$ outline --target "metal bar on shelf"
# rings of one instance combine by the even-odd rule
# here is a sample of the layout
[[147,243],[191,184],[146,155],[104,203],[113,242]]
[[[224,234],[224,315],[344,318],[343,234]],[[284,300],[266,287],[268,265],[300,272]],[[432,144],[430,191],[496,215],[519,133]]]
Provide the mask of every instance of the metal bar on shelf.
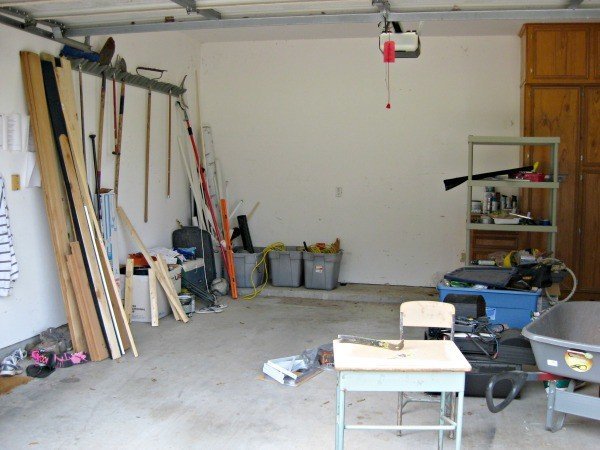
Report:
[[77,71],[81,65],[82,72],[96,76],[100,76],[104,73],[109,78],[115,77],[116,81],[122,82],[128,85],[142,88],[146,90],[150,89],[151,91],[166,94],[170,94],[177,97],[186,92],[186,89],[173,84],[158,81],[138,75],[134,75],[127,72],[120,71],[112,66],[103,66],[95,62],[79,58],[68,58],[71,62],[72,69]]
[[467,183],[468,185],[476,187],[496,187],[519,188],[527,188],[550,189],[555,189],[559,187],[559,182],[537,182],[514,180],[516,181],[508,180],[492,180],[483,179],[481,180],[473,180]]
[[505,231],[533,232],[552,233],[557,233],[557,227],[553,225],[528,225],[492,224],[472,223],[467,224],[467,228],[471,230]]
[[471,136],[468,138],[470,143],[488,145],[553,145],[560,142],[560,137],[518,137],[496,136]]
[[347,424],[344,429],[363,430],[402,430],[435,431],[439,430],[448,431],[455,430],[457,426],[451,425],[404,425],[400,426],[394,425],[357,425]]

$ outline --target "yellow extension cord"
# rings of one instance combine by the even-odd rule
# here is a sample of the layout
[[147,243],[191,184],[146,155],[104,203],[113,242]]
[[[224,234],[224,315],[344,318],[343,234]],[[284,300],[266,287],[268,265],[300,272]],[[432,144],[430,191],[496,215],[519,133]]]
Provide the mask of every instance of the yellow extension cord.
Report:
[[[253,289],[253,293],[247,295],[241,298],[245,300],[252,300],[262,292],[266,286],[268,282],[268,267],[267,260],[268,254],[272,251],[285,251],[285,245],[281,242],[274,242],[265,247],[266,248],[262,251],[262,255],[257,263],[254,267],[251,273],[251,280]],[[265,267],[264,282],[262,285],[257,288],[254,283],[253,275],[256,270],[262,265],[263,263]]]

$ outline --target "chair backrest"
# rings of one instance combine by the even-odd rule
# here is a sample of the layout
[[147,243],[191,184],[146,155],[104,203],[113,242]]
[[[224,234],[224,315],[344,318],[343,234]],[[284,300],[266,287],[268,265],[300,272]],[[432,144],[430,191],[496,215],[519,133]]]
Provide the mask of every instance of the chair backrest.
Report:
[[424,327],[447,328],[453,329],[454,323],[455,308],[452,304],[439,301],[409,301],[401,304],[400,309],[400,327]]

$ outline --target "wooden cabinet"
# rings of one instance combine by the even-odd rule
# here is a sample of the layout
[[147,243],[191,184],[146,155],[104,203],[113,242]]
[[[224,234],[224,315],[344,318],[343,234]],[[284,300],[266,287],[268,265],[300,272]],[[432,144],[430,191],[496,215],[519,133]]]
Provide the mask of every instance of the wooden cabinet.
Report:
[[[557,136],[561,138],[559,161],[561,183],[559,191],[558,214],[557,256],[576,272],[579,283],[577,299],[600,299],[600,23],[582,24],[533,24],[524,26],[521,33],[523,54],[522,59],[522,136]],[[523,209],[531,211],[534,217],[545,218],[548,203],[544,197],[547,193],[542,190],[523,191]],[[542,162],[542,171],[549,172],[549,162],[543,149],[524,148],[522,158],[524,163]],[[544,242],[537,236],[531,233],[523,238],[532,247],[545,248]]]
[[524,42],[525,60],[526,67],[523,73],[525,82],[547,82],[584,81],[589,79],[591,62],[591,41],[592,27],[587,24],[537,24],[533,25],[527,25],[523,28],[521,36]]

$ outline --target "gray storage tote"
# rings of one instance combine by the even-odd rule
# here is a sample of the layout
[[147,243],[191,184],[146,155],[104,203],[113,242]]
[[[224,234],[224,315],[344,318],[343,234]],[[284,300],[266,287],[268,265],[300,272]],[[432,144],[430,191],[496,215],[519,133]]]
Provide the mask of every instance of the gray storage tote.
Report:
[[338,286],[338,282],[340,267],[343,251],[341,250],[335,254],[303,252],[304,270],[304,286],[309,289],[314,289],[333,290]]
[[253,272],[253,270],[257,263],[262,257],[262,252],[265,247],[255,247],[256,253],[249,253],[245,252],[239,253],[235,253],[237,251],[242,251],[244,247],[234,247],[234,263],[237,285],[238,288],[253,288],[252,282],[254,282],[254,286],[257,287],[261,285],[264,281],[264,276],[265,268],[264,263]]
[[298,247],[286,246],[284,251],[271,251],[268,253],[269,267],[269,272],[272,285],[280,287],[298,287],[302,285],[303,265],[303,251],[297,250]]

